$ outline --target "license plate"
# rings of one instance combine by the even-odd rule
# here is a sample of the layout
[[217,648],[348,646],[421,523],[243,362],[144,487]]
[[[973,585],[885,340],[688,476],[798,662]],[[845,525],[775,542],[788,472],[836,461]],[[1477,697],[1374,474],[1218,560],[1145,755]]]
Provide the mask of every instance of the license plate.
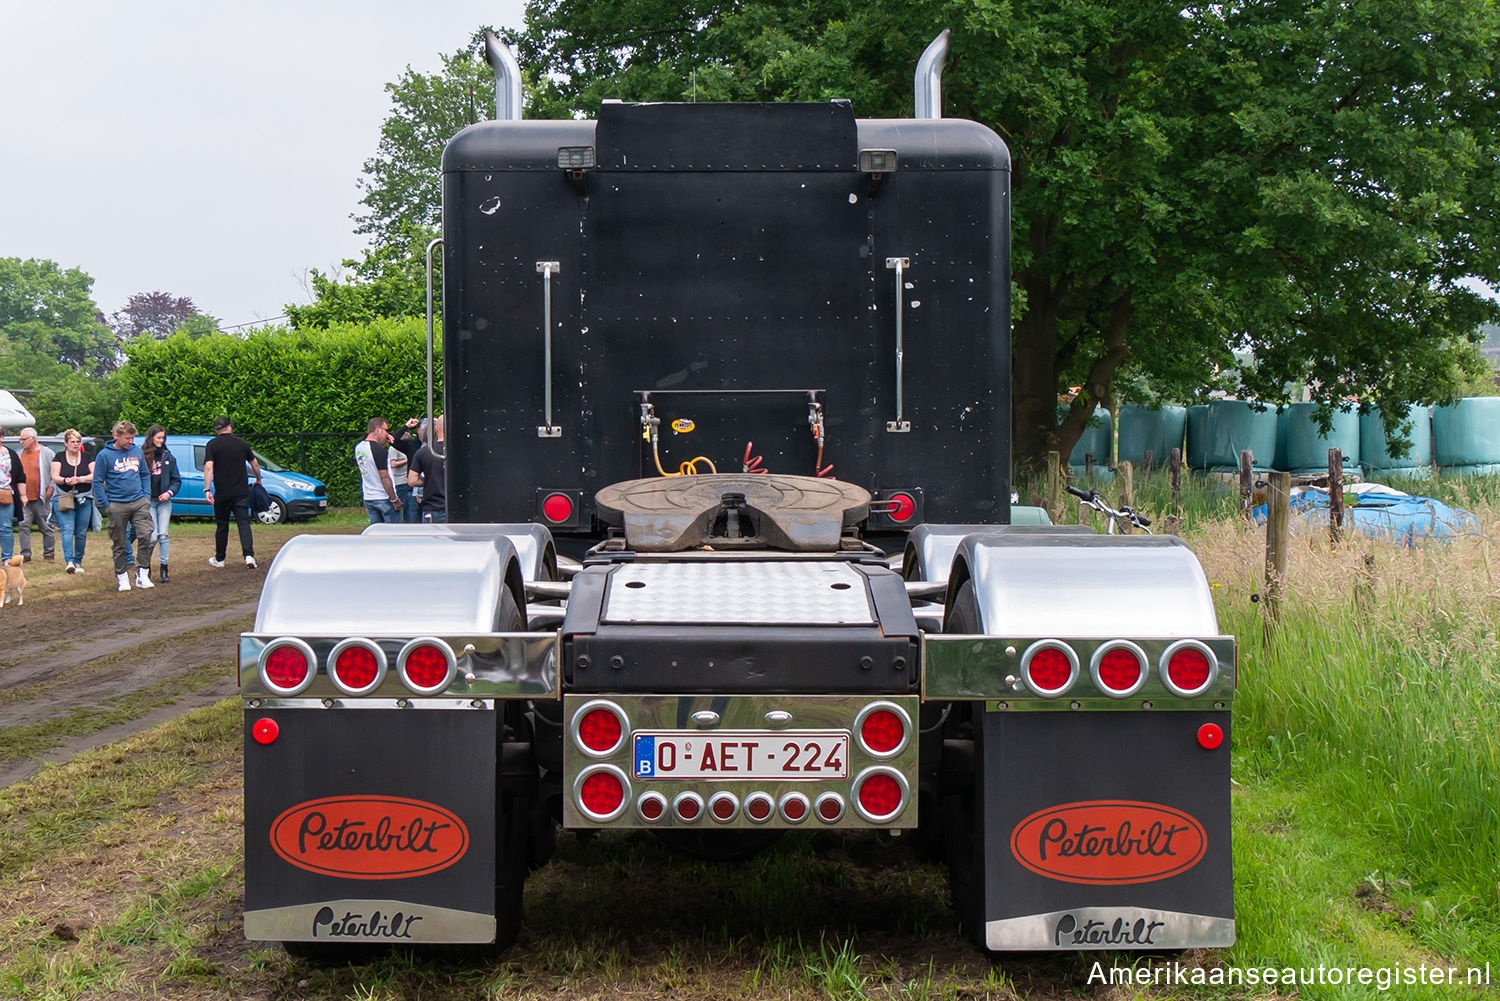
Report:
[[634,776],[639,779],[699,780],[704,779],[823,779],[848,777],[848,733],[844,731],[731,731],[710,733],[675,731],[639,731],[634,734]]

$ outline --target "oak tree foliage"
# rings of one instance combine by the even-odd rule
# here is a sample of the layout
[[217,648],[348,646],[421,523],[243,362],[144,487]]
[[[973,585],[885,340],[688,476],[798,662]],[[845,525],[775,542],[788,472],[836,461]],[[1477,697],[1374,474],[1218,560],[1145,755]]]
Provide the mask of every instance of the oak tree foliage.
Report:
[[[1113,397],[1189,401],[1225,381],[1266,402],[1282,402],[1290,384],[1307,385],[1323,402],[1360,401],[1391,415],[1451,396],[1466,376],[1478,325],[1500,313],[1464,281],[1500,282],[1500,104],[1495,89],[1500,11],[1490,0],[1298,0],[1162,5],[1079,0],[688,0],[530,0],[524,30],[509,32],[527,79],[528,116],[593,115],[603,99],[819,101],[847,97],[862,118],[911,115],[913,67],[924,46],[944,28],[953,30],[943,89],[943,114],[984,122],[1012,148],[1015,461],[1034,467],[1050,448],[1067,454],[1098,403]],[[416,316],[411,273],[423,250],[411,237],[437,227],[441,146],[460,127],[490,114],[492,79],[473,43],[429,77],[409,71],[390,88],[395,106],[367,172],[362,227],[375,244],[344,285],[386,285],[368,294],[326,284],[329,323],[389,309]],[[1059,419],[1059,391],[1081,388]]]

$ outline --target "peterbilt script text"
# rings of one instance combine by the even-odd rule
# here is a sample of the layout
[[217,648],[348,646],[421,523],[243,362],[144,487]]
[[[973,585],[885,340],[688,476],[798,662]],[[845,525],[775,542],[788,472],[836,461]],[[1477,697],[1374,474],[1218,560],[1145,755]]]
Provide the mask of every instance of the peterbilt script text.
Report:
[[1053,818],[1042,828],[1037,847],[1039,858],[1046,860],[1049,856],[1049,848],[1054,848],[1056,857],[1140,856],[1163,857],[1176,855],[1171,843],[1174,837],[1190,829],[1185,825],[1169,825],[1157,820],[1137,835],[1130,820],[1123,820],[1112,834],[1106,834],[1106,827],[1083,824],[1074,832],[1070,832],[1068,823],[1061,818]]
[[445,823],[425,823],[419,817],[392,830],[391,817],[382,817],[371,830],[365,822],[343,819],[330,829],[327,818],[320,812],[310,812],[304,816],[298,830],[298,845],[301,852],[309,851],[309,838],[314,840],[312,847],[320,851],[437,853],[438,849],[431,844],[435,836],[452,825]]
[[361,913],[346,912],[340,918],[332,908],[324,906],[319,909],[313,919],[312,938],[327,937],[340,937],[364,939],[409,939],[411,926],[423,918],[417,915],[407,915],[399,911],[388,916],[376,909],[367,918]]

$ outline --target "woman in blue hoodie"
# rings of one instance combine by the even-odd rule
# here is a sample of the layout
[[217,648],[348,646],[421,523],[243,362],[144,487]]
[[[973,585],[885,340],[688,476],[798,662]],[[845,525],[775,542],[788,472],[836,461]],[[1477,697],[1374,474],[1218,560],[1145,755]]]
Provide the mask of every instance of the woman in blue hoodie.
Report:
[[181,490],[181,479],[177,462],[172,452],[165,446],[165,429],[160,425],[153,425],[148,429],[142,444],[142,453],[151,474],[150,501],[150,515],[154,528],[152,540],[158,547],[159,572],[158,581],[162,583],[169,582],[169,530],[172,508],[172,498]]

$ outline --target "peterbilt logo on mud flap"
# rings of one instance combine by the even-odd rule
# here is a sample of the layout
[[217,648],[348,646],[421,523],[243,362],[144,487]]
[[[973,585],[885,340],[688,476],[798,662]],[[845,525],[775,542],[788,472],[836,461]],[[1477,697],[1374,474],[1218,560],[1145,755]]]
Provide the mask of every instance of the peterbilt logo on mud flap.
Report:
[[377,909],[368,915],[347,911],[340,915],[329,906],[321,906],[314,916],[311,928],[311,938],[347,938],[361,940],[410,940],[412,925],[422,920],[422,916],[398,911],[387,916]]
[[1010,841],[1011,853],[1022,866],[1044,877],[1065,882],[1096,885],[1123,885],[1156,881],[1183,873],[1197,864],[1207,852],[1207,836],[1204,826],[1195,818],[1179,810],[1157,804],[1136,801],[1112,800],[1079,802],[1052,806],[1029,815],[1014,828]]
[[1117,918],[1111,922],[1079,917],[1069,913],[1061,916],[1053,927],[1053,945],[1058,947],[1109,946],[1150,946],[1158,944],[1152,940],[1156,932],[1166,926],[1163,922],[1138,918],[1132,920]]
[[303,802],[282,812],[272,824],[268,835],[274,851],[288,863],[318,874],[369,880],[402,879],[431,874],[451,866],[464,856],[471,840],[466,824],[450,810],[419,800],[385,796],[338,796]]

